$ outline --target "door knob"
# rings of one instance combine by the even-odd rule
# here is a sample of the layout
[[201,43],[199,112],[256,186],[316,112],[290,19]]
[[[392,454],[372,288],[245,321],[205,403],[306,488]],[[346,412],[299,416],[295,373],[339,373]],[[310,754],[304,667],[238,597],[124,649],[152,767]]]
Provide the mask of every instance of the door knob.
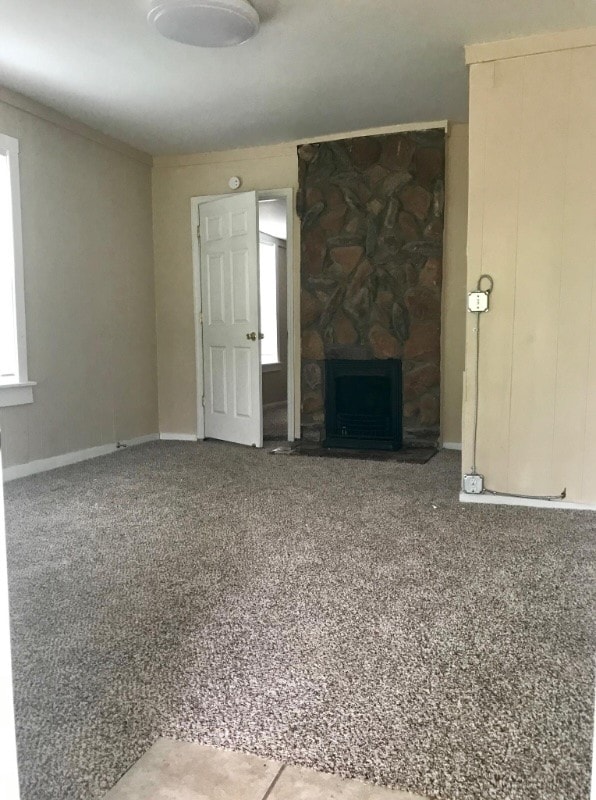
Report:
[[257,339],[257,334],[256,332],[246,333],[246,338],[249,340],[256,341]]

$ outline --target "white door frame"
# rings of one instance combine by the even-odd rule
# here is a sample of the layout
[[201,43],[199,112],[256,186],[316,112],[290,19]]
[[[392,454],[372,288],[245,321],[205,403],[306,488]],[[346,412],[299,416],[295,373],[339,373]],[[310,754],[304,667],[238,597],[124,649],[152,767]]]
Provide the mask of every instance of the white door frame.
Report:
[[[294,271],[293,267],[294,255],[293,248],[294,238],[293,213],[294,189],[257,190],[257,201],[272,198],[286,200],[287,234],[287,381],[288,441],[294,441],[296,437],[295,424],[295,411],[296,405],[294,371],[295,338],[296,334],[294,310]],[[237,193],[227,193],[220,195],[195,196],[191,198],[191,225],[194,303],[195,347],[197,400],[197,438],[202,441],[205,437],[205,420],[202,402],[204,391],[203,340],[201,285],[201,270],[200,247],[198,234],[200,205],[227,196],[232,196]]]

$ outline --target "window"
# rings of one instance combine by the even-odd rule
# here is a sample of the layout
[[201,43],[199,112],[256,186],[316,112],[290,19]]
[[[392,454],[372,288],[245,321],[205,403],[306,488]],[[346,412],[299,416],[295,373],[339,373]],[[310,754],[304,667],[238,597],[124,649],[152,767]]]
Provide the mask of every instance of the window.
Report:
[[17,139],[0,134],[0,406],[7,406],[32,402],[32,383],[28,381],[27,371],[22,246],[19,172],[18,156],[19,148]]
[[264,233],[260,233],[259,267],[260,295],[260,331],[263,335],[261,346],[261,362],[263,366],[270,365],[279,365],[278,294],[278,271],[279,249],[282,244],[279,240]]

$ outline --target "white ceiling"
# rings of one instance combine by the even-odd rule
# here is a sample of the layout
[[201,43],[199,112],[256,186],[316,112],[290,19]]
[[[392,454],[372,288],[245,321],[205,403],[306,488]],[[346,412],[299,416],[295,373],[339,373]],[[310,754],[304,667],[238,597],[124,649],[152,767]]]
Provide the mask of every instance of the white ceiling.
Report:
[[545,31],[567,29],[596,24],[596,0],[253,0],[263,22],[258,37],[239,47],[219,50],[193,48],[161,38],[145,23],[149,0],[2,0],[0,31],[0,82],[151,153],[193,152],[279,142],[382,125],[444,119],[467,119],[467,75],[463,60],[462,45]]

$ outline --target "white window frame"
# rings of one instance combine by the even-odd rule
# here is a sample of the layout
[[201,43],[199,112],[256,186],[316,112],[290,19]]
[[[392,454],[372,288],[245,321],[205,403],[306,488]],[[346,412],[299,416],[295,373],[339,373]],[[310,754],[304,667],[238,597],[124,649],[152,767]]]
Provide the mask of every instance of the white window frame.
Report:
[[17,352],[17,374],[14,381],[0,383],[0,407],[20,405],[34,402],[32,388],[36,384],[28,379],[26,330],[22,230],[19,161],[19,143],[18,139],[0,133],[0,154],[8,158],[11,189],[14,262],[15,315]]

